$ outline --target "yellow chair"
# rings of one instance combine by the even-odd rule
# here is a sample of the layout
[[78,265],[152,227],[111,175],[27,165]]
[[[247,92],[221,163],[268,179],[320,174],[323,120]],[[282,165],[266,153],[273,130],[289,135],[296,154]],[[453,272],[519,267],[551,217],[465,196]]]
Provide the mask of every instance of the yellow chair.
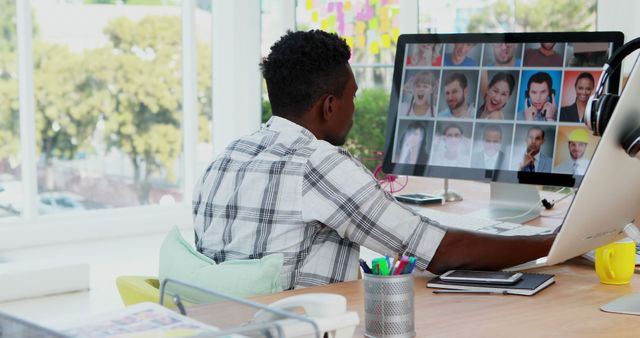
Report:
[[[160,297],[160,283],[157,277],[147,276],[121,276],[116,278],[116,284],[122,300],[125,306],[146,302],[159,303]],[[174,304],[170,295],[166,295],[164,301],[164,306],[175,310],[176,305]],[[194,304],[186,301],[182,301],[184,306],[190,306]]]
[[[116,279],[117,287],[123,302],[126,306],[143,302],[148,302],[159,303],[159,299],[160,295],[159,290],[160,285],[158,278],[149,276],[121,276]],[[174,305],[170,302],[164,302],[168,305]]]

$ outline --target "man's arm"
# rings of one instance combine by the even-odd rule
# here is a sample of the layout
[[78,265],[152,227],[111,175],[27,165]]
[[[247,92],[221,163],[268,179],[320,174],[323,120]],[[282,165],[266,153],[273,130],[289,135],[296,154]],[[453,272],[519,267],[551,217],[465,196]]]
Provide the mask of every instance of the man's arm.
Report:
[[440,274],[452,269],[498,270],[524,263],[547,255],[555,238],[556,234],[533,236],[502,236],[471,232],[455,229],[448,229],[428,267],[429,272]]

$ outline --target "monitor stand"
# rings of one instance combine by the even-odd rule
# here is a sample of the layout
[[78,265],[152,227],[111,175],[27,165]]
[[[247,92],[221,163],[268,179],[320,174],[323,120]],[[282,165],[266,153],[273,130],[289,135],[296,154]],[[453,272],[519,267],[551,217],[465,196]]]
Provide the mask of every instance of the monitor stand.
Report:
[[444,190],[436,194],[437,196],[442,197],[445,202],[454,202],[463,200],[462,196],[456,192],[452,190],[449,190],[448,178],[444,178]]
[[490,182],[490,200],[488,208],[470,214],[470,215],[482,218],[522,224],[539,217],[540,213],[541,198],[537,186],[525,184],[512,184],[508,183]]

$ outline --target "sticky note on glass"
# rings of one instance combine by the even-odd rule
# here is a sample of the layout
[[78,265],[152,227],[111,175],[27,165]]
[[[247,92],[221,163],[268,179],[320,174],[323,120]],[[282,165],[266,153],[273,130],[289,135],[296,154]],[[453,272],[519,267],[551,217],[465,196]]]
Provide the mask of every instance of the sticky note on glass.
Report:
[[390,25],[391,27],[389,20],[383,20],[381,23],[380,32],[388,33],[390,30]]
[[329,27],[333,27],[332,28],[336,26],[336,15],[332,15],[328,17],[328,23]]
[[306,3],[306,8],[307,10],[311,10],[313,7],[313,0],[307,0]]
[[359,48],[364,48],[366,45],[366,40],[364,35],[357,35],[356,38],[356,47]]
[[356,34],[364,34],[365,29],[366,27],[364,22],[362,21],[358,21],[356,22],[356,26],[355,28]]
[[374,55],[380,54],[379,53],[379,46],[377,41],[372,41],[370,44],[369,48],[371,53]]
[[384,21],[388,19],[389,7],[387,6],[383,6],[379,11],[379,15],[380,19]]
[[369,21],[369,29],[377,30],[379,26],[379,23],[378,18],[374,18],[370,20]]
[[399,28],[393,28],[392,31],[393,40],[396,41],[398,40],[399,34]]
[[326,31],[329,26],[329,23],[327,19],[323,19],[321,22],[321,30],[322,30]]
[[346,11],[351,11],[353,7],[352,6],[352,2],[350,1],[345,1],[343,6],[343,10]]
[[348,46],[349,46],[352,50],[354,46],[354,42],[353,37],[349,36],[347,36],[346,38],[345,36],[345,41]]
[[391,46],[391,39],[389,35],[387,34],[382,34],[380,38],[382,48],[390,48]]
[[312,21],[314,22],[318,22],[319,16],[317,11],[312,11]]

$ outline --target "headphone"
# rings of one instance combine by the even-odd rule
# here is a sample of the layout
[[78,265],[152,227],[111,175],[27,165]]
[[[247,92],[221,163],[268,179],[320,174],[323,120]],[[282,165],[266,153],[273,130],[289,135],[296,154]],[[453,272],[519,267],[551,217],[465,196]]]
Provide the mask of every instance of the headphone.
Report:
[[[624,58],[636,50],[640,48],[640,38],[636,38],[628,42],[613,52],[611,56],[604,65],[594,94],[589,99],[585,111],[585,123],[595,136],[602,136],[611,117],[620,96],[615,94],[605,93],[605,86],[609,78],[614,71],[620,67]],[[632,157],[640,154],[640,127],[638,127],[626,137],[622,141],[622,146],[628,154]]]

